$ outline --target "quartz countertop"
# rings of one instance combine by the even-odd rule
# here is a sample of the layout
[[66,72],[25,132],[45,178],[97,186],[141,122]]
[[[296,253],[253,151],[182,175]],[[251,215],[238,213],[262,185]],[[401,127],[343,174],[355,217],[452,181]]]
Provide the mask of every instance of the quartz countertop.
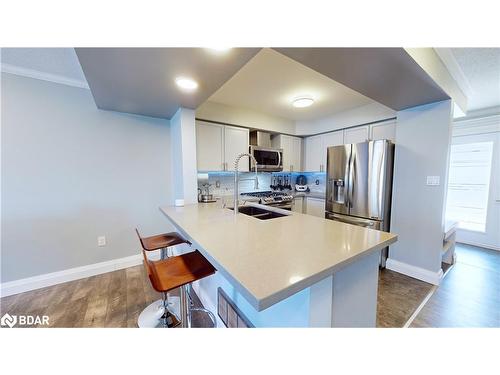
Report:
[[[234,215],[233,211],[227,208],[222,208],[220,203],[204,204],[199,203],[181,207],[167,206],[159,208],[183,236],[187,237],[214,266],[220,272],[225,276],[256,310],[261,311],[331,275],[343,267],[372,252],[380,250],[397,240],[396,235],[299,213],[284,211],[287,216],[266,220],[262,220],[243,214]],[[270,209],[254,203],[246,203]]]

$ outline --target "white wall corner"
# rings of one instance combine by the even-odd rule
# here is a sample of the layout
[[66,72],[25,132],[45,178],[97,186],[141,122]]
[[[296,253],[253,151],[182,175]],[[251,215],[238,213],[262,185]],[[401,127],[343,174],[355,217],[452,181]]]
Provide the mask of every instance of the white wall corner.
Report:
[[434,285],[439,285],[443,276],[443,272],[441,268],[439,271],[432,271],[405,263],[398,261],[394,259],[388,258],[386,262],[386,268],[393,271],[427,282]]
[[196,139],[195,116],[195,110],[180,107],[170,121],[171,127],[171,137],[173,181],[172,182],[175,195],[175,199],[184,199],[185,204],[197,203],[197,175],[196,152]]

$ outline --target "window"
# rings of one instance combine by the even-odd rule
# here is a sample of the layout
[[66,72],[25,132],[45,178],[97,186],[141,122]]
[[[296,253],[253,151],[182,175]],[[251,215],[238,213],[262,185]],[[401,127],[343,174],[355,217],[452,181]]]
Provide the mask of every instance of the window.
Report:
[[481,232],[485,232],[487,214],[488,198],[490,187],[490,181],[493,147],[493,142],[479,142],[473,143],[451,145],[451,151],[446,214],[446,219],[459,222],[459,228]]

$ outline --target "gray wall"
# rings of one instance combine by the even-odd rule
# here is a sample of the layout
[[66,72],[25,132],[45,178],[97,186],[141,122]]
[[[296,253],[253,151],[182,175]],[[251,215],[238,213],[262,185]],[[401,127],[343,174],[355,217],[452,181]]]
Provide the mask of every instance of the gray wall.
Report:
[[[137,226],[145,233],[150,234],[172,229],[158,211],[158,205],[172,204],[169,121],[98,110],[95,105],[90,91],[43,81],[2,73],[2,195],[1,281],[5,282],[132,255],[139,253],[139,245],[132,229]],[[106,247],[97,247],[98,235],[105,235],[108,243]]]
[[[443,235],[443,222],[450,142],[451,138],[451,101],[448,100],[397,112],[396,144],[391,223],[391,232],[398,234],[398,240],[390,249],[389,258],[433,272],[439,272],[441,265],[441,255]],[[426,179],[429,175],[440,176],[440,186],[426,186]]]

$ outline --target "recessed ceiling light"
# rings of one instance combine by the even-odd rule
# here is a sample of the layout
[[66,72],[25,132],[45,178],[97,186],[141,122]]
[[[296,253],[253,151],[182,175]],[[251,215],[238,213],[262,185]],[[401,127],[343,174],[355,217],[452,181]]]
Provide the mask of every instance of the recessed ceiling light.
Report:
[[297,108],[302,108],[310,106],[314,103],[314,99],[310,97],[300,97],[293,100],[292,105]]
[[232,48],[229,47],[210,47],[208,48],[214,52],[218,53],[222,53],[226,52]]
[[186,91],[193,91],[197,89],[198,87],[198,83],[192,79],[191,78],[183,77],[177,77],[175,81],[178,86],[182,89]]

